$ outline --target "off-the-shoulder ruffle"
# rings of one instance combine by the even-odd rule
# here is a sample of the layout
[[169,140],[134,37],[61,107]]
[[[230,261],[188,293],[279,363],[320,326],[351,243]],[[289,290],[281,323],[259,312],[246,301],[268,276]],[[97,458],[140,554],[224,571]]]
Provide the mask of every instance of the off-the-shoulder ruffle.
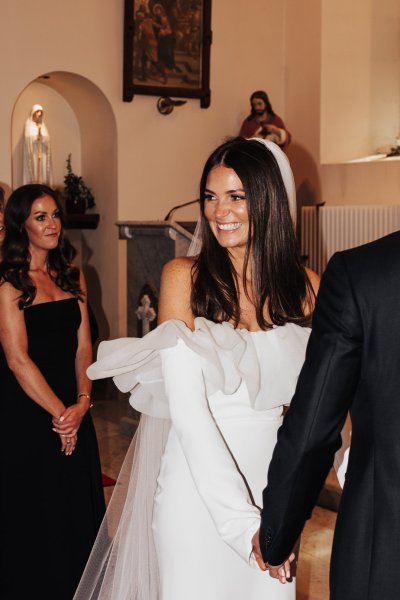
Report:
[[99,347],[98,360],[88,368],[88,376],[93,380],[112,376],[117,387],[122,391],[131,393],[131,404],[138,410],[152,416],[168,418],[169,414],[161,373],[161,362],[159,351],[176,345],[179,338],[201,358],[204,374],[207,394],[211,395],[220,389],[225,394],[233,394],[244,379],[248,387],[249,395],[253,398],[257,396],[259,385],[258,362],[254,345],[228,323],[216,324],[203,318],[196,318],[194,331],[190,330],[182,321],[174,320],[167,321],[142,338],[124,338],[101,343]]
[[[261,384],[261,374],[258,356],[251,331],[235,329],[230,323],[215,323],[199,317],[195,319],[195,331],[190,330],[182,321],[176,320],[167,321],[142,338],[124,338],[100,343],[97,361],[88,368],[88,376],[92,379],[112,377],[117,387],[123,392],[130,392],[132,406],[142,413],[161,418],[169,418],[169,412],[161,372],[160,350],[175,346],[180,339],[201,358],[207,396],[219,391],[226,395],[235,394],[243,380],[247,386],[250,406],[255,407]],[[258,333],[256,335],[274,336],[284,329],[286,338],[297,340],[301,327],[293,325],[270,331]],[[176,374],[179,376],[179,366]],[[303,336],[309,335],[304,331]],[[279,374],[280,378],[285,372]]]

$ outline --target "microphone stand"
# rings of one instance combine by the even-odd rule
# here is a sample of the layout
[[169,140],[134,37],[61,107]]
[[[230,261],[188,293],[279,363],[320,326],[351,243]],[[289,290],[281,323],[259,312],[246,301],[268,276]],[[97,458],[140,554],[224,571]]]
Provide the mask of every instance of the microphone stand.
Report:
[[199,203],[200,199],[197,199],[172,207],[165,217],[164,216],[164,221],[169,221],[172,215],[176,210],[186,206],[192,205],[198,203]]

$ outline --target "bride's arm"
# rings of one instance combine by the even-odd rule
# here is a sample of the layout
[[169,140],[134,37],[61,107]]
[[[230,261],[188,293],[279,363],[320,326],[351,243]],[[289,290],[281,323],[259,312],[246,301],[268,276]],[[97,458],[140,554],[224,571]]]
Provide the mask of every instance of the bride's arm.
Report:
[[[220,535],[244,560],[248,561],[252,550],[251,538],[259,525],[260,517],[258,508],[252,505],[245,484],[219,431],[208,406],[200,357],[180,340],[176,346],[161,351],[163,376],[172,424],[178,436],[195,485],[213,520]],[[194,318],[190,304],[193,258],[176,258],[165,265],[162,275],[158,319],[160,324],[166,320],[175,319],[182,320],[189,328],[194,329]]]
[[180,257],[172,260],[164,266],[161,277],[159,305],[158,310],[158,325],[167,320],[176,319],[183,321],[190,329],[194,330],[194,316],[192,312],[190,303],[192,279],[191,278],[191,271],[194,261],[192,257]]
[[176,432],[187,461],[194,483],[222,539],[238,553],[244,560],[248,561],[252,550],[251,540],[260,523],[260,513],[258,508],[252,505],[244,480],[237,468],[222,436],[219,431],[208,406],[200,357],[179,339],[177,345],[161,351],[163,379],[168,400],[172,426]]

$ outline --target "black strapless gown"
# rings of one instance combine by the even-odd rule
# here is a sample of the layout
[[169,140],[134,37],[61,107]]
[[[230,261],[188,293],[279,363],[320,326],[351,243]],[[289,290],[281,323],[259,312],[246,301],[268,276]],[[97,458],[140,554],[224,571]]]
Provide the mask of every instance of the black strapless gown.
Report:
[[[94,427],[90,414],[86,414],[79,429],[76,449],[70,457],[60,452],[60,438],[52,429],[51,416],[25,394],[9,369],[0,348],[0,599],[5,600],[71,600],[90,552],[105,510],[98,449]],[[77,346],[77,332],[81,319],[78,301],[72,298],[30,306],[24,310],[28,339],[28,352],[52,388],[66,406],[75,403],[77,394],[74,365]]]

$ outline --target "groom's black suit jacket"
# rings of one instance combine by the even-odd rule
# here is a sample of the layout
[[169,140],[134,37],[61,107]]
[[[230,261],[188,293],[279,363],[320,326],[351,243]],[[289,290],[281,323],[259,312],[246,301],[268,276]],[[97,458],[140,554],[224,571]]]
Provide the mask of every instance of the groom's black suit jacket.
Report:
[[275,566],[286,559],[310,514],[340,444],[340,433],[347,411],[351,410],[352,438],[348,468],[335,531],[331,564],[331,600],[400,600],[400,231],[372,243],[334,255],[322,279],[313,320],[313,328],[294,398],[278,435],[278,441],[268,473],[268,485],[264,492],[260,541],[264,559]]

